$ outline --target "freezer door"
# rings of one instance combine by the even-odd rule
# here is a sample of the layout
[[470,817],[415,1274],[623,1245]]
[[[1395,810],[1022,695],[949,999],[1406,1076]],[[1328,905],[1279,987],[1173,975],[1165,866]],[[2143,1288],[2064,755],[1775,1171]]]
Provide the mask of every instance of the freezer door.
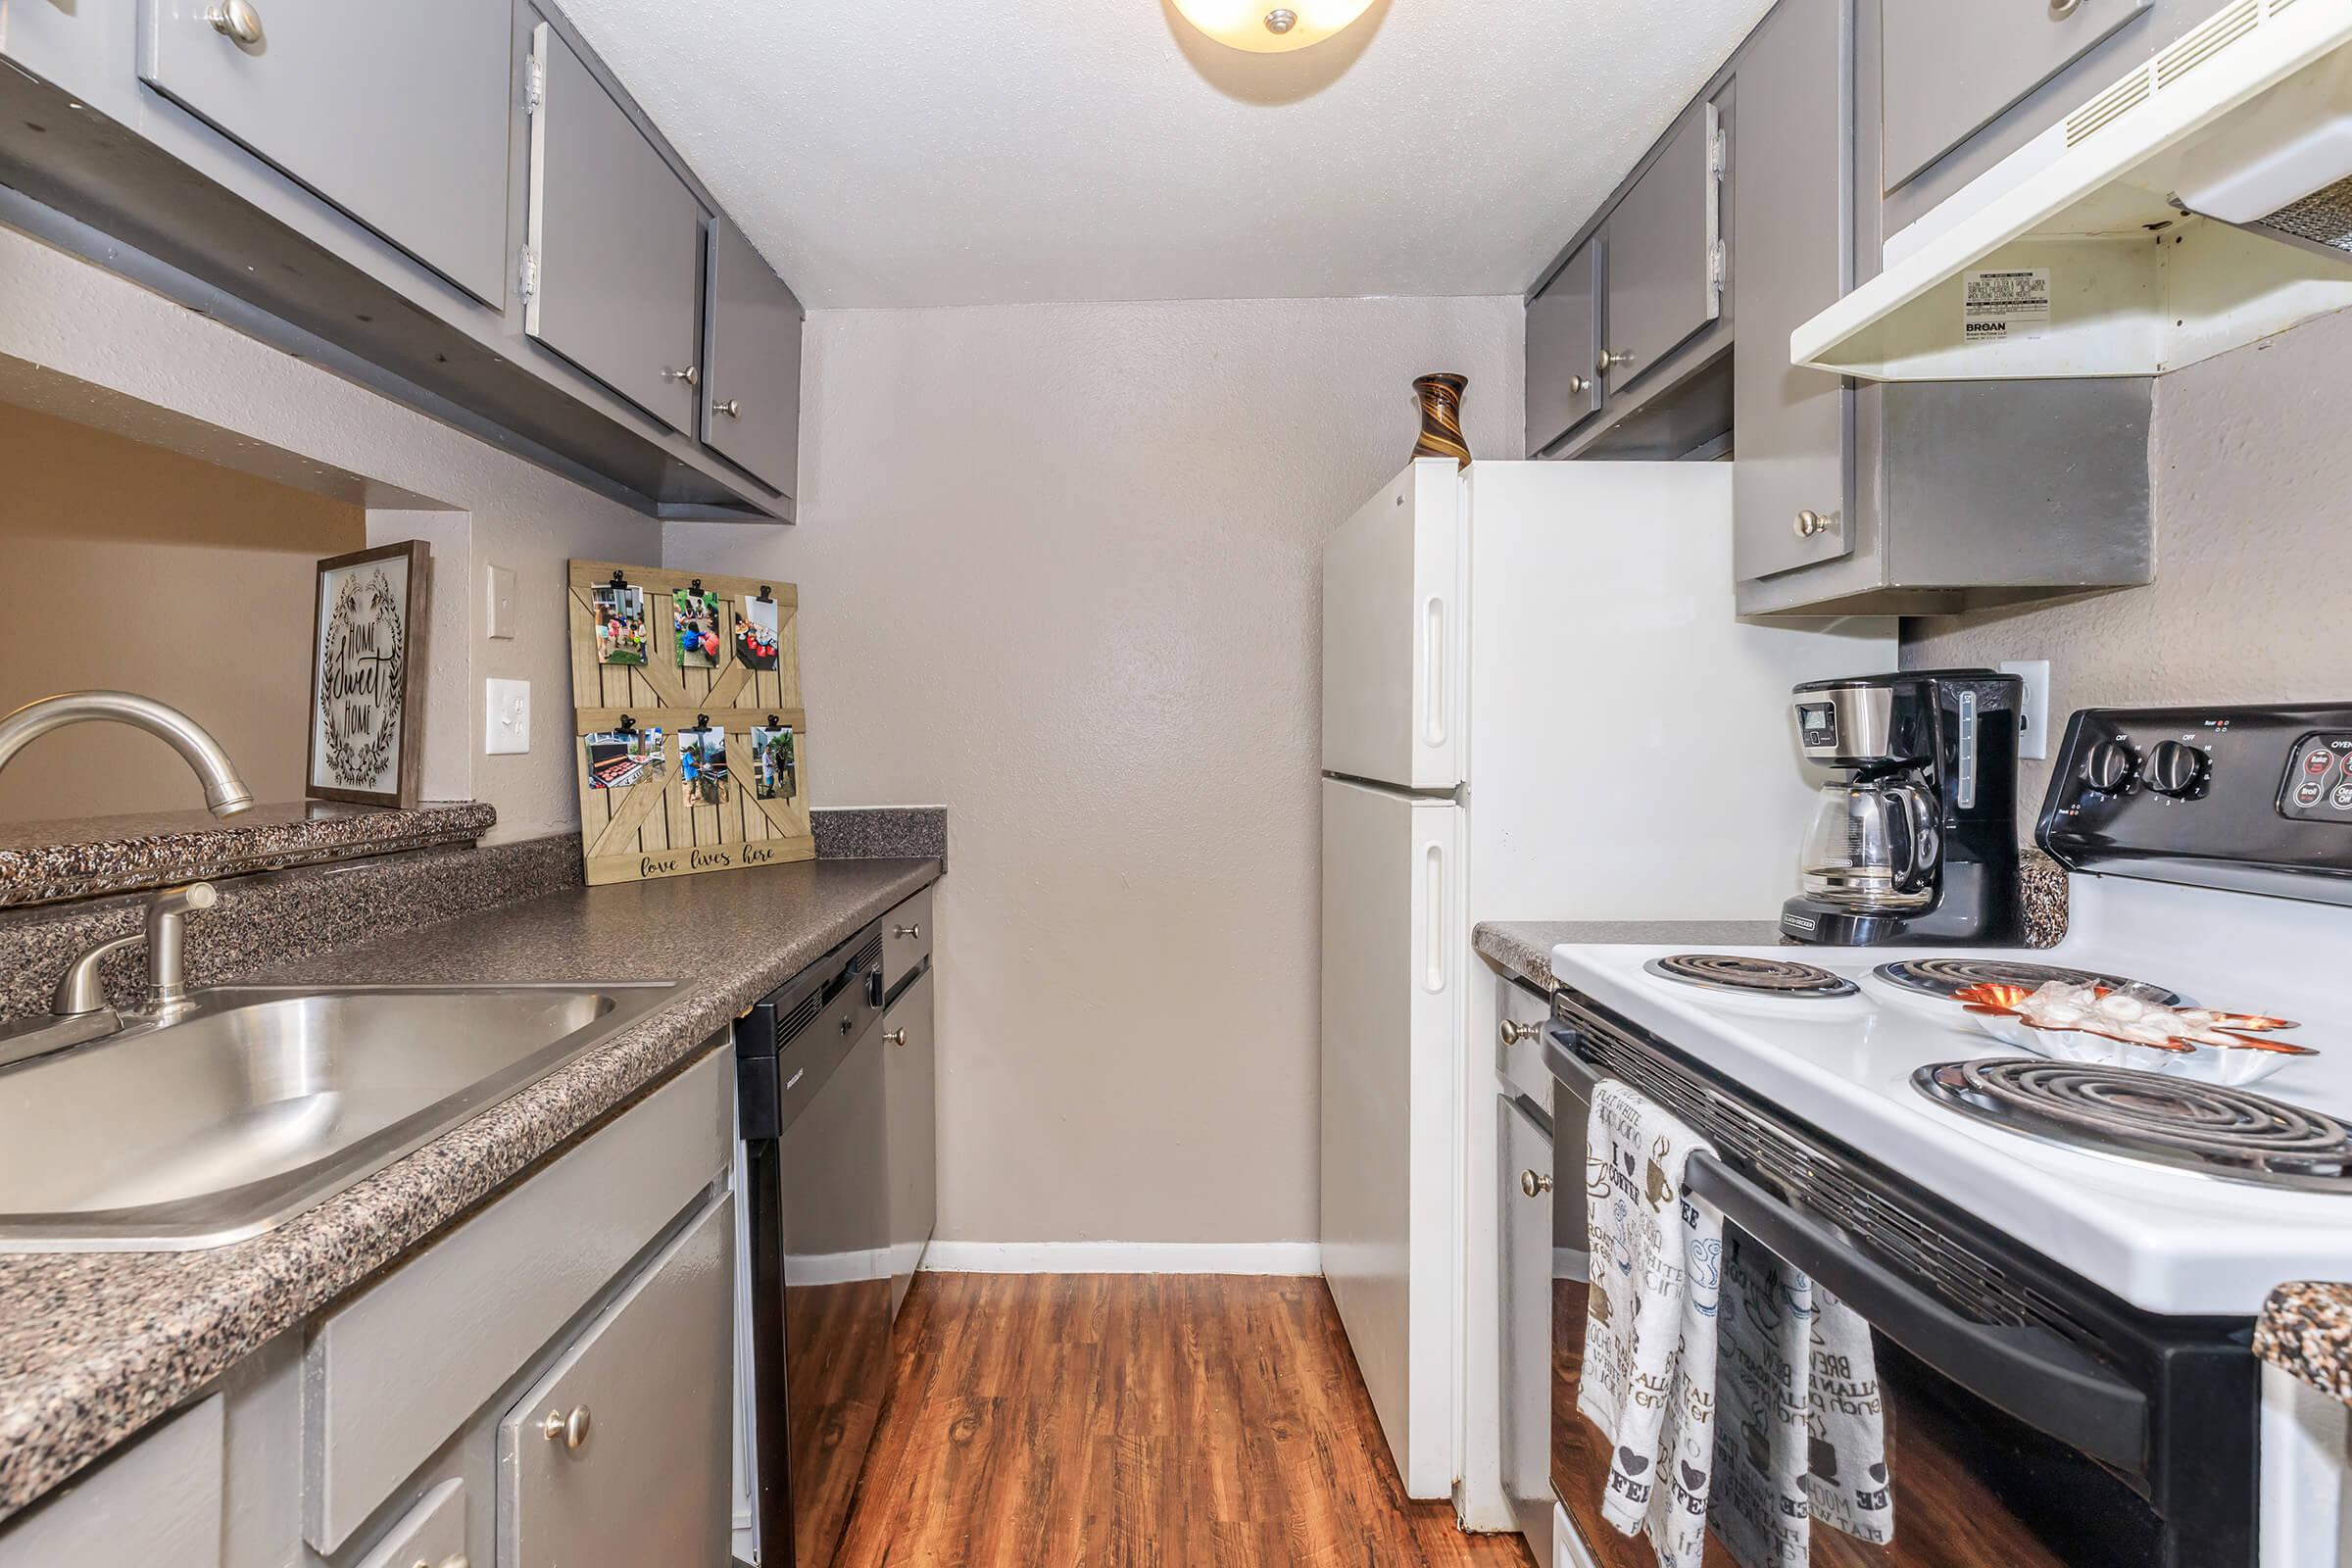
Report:
[[1452,1449],[1454,1308],[1456,1021],[1468,945],[1460,917],[1459,808],[1448,802],[1325,779],[1322,798],[1321,1247],[1324,1272],[1406,1492],[1418,1499],[1448,1496],[1455,1472]]
[[1462,780],[1465,620],[1461,578],[1466,558],[1459,469],[1450,460],[1419,460],[1343,524],[1325,547],[1323,593],[1323,771],[1409,789],[1449,791]]

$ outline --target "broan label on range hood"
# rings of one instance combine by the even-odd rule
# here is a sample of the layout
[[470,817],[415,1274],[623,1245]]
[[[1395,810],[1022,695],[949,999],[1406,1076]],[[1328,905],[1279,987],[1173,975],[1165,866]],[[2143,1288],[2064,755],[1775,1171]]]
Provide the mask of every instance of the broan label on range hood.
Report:
[[2352,0],[2235,0],[1887,243],[1884,271],[1791,333],[1792,362],[1878,381],[2157,375],[2352,305]]

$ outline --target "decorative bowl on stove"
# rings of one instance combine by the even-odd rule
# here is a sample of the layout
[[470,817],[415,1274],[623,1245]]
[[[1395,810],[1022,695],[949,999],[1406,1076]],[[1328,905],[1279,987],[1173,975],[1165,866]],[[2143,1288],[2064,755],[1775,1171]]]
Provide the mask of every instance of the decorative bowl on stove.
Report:
[[[1952,997],[1983,1031],[2010,1047],[2052,1058],[2172,1075],[2227,1087],[2242,1087],[2265,1079],[2298,1058],[2319,1054],[2314,1049],[2268,1037],[2298,1026],[2284,1018],[2204,1009],[2166,1009],[2140,1001],[2141,1011],[2166,1014],[2183,1029],[2166,1038],[2149,1038],[2147,1028],[2127,1033],[2125,1022],[2092,1013],[2083,1023],[2054,1022],[2032,1015],[2036,994],[2021,985],[1984,984],[1958,990]],[[2105,987],[2085,987],[2094,1003],[2112,995]]]

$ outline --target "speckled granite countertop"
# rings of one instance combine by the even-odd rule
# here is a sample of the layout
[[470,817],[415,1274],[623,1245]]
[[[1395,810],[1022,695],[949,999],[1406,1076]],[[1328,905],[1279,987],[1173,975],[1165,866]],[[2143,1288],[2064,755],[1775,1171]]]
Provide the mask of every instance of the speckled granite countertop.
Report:
[[2281,1286],[2272,1294],[2257,1324],[2253,1348],[2266,1360],[2352,1405],[2352,1283],[2298,1283]]
[[0,1520],[10,1516],[118,1442],[175,1407],[245,1355],[303,1321],[700,1054],[705,1043],[747,1005],[940,874],[935,859],[821,860],[716,875],[570,891],[412,930],[244,978],[257,983],[464,982],[676,979],[671,1000],[601,1048],[280,1228],[247,1243],[197,1252],[0,1255]]
[[429,803],[408,809],[299,802],[258,806],[233,817],[218,819],[201,809],[0,825],[0,906],[41,904],[363,856],[372,856],[478,840],[497,821],[494,807],[476,803]]

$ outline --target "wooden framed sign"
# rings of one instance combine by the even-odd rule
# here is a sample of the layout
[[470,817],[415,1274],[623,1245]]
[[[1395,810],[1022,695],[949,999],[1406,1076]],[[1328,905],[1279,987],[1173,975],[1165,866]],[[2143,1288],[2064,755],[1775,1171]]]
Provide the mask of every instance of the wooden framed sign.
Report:
[[428,546],[419,540],[320,560],[317,567],[312,700],[305,798],[391,807],[414,807],[418,800],[421,741],[419,724],[429,567]]
[[568,565],[568,605],[584,866],[589,884],[643,880],[813,858],[797,636],[797,588],[788,583],[576,561]]

